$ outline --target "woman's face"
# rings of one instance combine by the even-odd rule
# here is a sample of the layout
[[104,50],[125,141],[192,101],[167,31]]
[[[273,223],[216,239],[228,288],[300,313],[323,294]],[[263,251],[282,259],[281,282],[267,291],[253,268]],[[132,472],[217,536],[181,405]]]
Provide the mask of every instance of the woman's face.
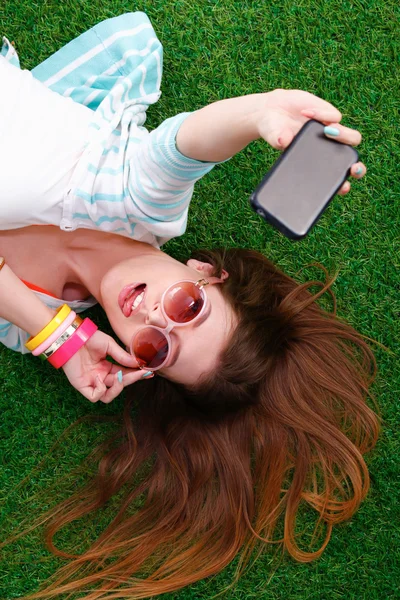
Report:
[[[128,348],[134,335],[143,325],[153,325],[164,328],[167,324],[160,308],[161,297],[166,289],[177,281],[186,279],[196,281],[210,275],[211,266],[191,259],[186,266],[162,252],[152,249],[148,253],[138,255],[119,263],[105,274],[101,283],[101,303],[115,333]],[[170,335],[172,346],[170,356],[165,366],[157,372],[173,381],[185,384],[194,384],[203,376],[216,368],[218,358],[230,337],[236,324],[234,313],[220,292],[220,287],[224,283],[205,286],[209,309],[206,312],[206,317],[200,319],[194,323],[172,329]],[[131,313],[131,302],[124,300],[132,289],[135,285],[136,304]],[[145,284],[144,288],[138,288],[139,284]],[[140,296],[142,289],[144,294]]]

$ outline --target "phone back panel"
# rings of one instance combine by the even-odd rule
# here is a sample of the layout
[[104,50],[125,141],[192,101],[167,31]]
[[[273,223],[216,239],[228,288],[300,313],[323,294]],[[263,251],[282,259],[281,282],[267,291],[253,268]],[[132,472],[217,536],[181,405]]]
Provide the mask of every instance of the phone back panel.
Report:
[[324,125],[311,119],[302,129],[264,178],[250,198],[253,208],[290,238],[300,238],[305,236],[349,175],[350,166],[358,161],[358,154],[354,148],[327,138],[323,133]]

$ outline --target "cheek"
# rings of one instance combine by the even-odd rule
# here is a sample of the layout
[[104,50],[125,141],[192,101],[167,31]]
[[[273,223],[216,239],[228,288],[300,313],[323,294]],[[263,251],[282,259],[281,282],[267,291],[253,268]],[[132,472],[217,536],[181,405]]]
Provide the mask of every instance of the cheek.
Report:
[[122,315],[118,306],[114,307],[108,307],[106,302],[104,305],[106,315],[109,323],[111,327],[115,334],[124,346],[129,346],[131,342],[135,329],[135,328],[131,323],[127,322],[126,318]]
[[114,330],[116,334],[121,341],[126,347],[130,348],[130,346],[134,333],[135,329],[131,327],[127,326],[123,326],[118,328],[118,330]]

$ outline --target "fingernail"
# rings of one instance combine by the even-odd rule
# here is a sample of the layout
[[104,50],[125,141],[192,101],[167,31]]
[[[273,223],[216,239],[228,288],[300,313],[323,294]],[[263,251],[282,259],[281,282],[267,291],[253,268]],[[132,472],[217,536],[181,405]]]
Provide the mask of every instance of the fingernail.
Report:
[[150,378],[150,376],[154,376],[154,373],[152,371],[148,371],[146,372],[142,375],[141,379]]
[[355,170],[355,174],[357,175],[361,175],[363,172],[363,170],[361,166],[360,166]]
[[336,128],[331,126],[326,126],[324,129],[324,133],[331,136],[335,136],[335,137],[340,135],[340,131]]
[[120,383],[122,383],[123,377],[122,370],[121,370],[117,372],[117,378]]

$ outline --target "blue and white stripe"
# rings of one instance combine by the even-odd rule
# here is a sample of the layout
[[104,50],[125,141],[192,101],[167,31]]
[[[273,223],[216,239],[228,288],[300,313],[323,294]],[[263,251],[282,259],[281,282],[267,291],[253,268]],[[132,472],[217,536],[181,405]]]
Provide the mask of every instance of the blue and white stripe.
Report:
[[[162,70],[162,47],[147,16],[141,12],[123,14],[100,23],[65,46],[34,69],[33,75],[51,89],[93,110],[93,120],[90,126],[91,134],[83,154],[76,168],[64,199],[62,221],[54,224],[65,230],[80,228],[98,229],[129,237],[158,247],[171,238],[183,234],[186,228],[188,209],[195,182],[212,169],[215,163],[204,163],[184,157],[176,147],[176,135],[182,123],[190,113],[183,113],[167,120],[150,133],[144,128],[147,108],[159,99]],[[29,334],[0,318],[0,341],[10,348],[25,353],[24,344]],[[18,56],[13,46],[4,38],[0,53],[15,66],[19,66]],[[95,299],[91,298],[84,302],[68,302],[77,313],[93,305]],[[65,302],[35,291],[48,306],[55,308]]]
[[144,127],[147,108],[159,99],[162,70],[162,47],[147,16],[141,12],[127,14],[102,22],[70,43],[33,70],[33,74],[53,90],[93,109],[92,135],[72,178],[69,192],[65,198],[61,229],[72,230],[80,227],[105,230],[159,246],[172,237],[182,235],[186,228],[188,208],[196,181],[211,170],[215,163],[204,163],[184,157],[177,149],[175,139],[180,126],[189,113],[183,113],[167,120],[150,134]]

